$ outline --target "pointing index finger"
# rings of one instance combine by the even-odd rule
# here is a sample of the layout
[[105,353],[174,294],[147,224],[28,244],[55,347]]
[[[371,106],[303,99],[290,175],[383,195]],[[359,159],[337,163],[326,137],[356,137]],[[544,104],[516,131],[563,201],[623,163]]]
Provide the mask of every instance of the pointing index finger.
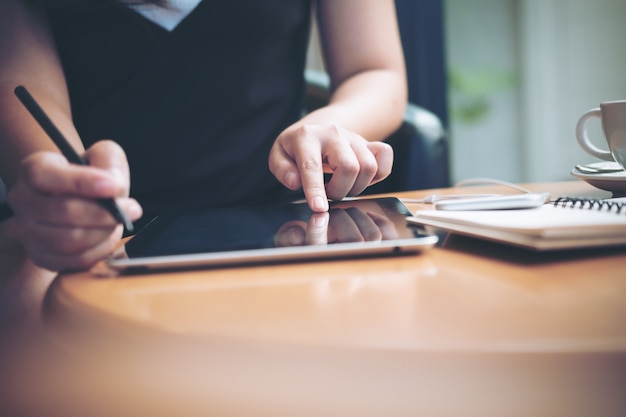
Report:
[[309,207],[315,212],[323,212],[328,211],[329,207],[324,184],[324,179],[323,166],[321,156],[321,150],[316,153],[308,152],[304,152],[300,155],[297,155],[296,160],[301,179],[303,190]]

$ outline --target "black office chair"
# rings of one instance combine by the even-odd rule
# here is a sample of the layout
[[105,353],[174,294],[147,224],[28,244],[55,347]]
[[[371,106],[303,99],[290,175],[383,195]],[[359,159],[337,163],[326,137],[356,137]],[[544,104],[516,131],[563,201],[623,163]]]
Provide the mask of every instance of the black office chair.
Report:
[[[394,165],[391,175],[383,181],[368,188],[364,194],[385,193],[433,188],[448,187],[450,179],[449,174],[449,155],[447,139],[444,128],[439,118],[433,113],[415,104],[409,103],[406,109],[402,126],[386,140],[394,149]],[[305,111],[311,111],[324,105],[328,101],[330,81],[328,76],[325,72],[314,70],[307,70],[305,74],[307,89]]]

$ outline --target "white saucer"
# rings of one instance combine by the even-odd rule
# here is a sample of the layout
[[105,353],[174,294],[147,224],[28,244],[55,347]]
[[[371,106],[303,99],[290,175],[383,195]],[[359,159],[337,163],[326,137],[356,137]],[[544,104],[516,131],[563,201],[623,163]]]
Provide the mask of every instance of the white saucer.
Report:
[[[591,174],[582,172],[576,168],[573,168],[570,174],[585,181],[597,188],[610,191],[619,196],[626,196],[626,171]],[[600,168],[601,166],[606,165],[606,162],[598,162],[596,163],[586,164],[587,166]]]

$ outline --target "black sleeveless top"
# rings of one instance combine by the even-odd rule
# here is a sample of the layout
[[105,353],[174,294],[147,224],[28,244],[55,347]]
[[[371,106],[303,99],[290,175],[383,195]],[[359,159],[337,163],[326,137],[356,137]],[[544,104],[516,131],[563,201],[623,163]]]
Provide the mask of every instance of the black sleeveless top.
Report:
[[244,203],[270,201],[286,191],[269,172],[267,161],[270,148],[278,134],[300,116],[304,89],[303,74],[311,13],[311,0],[203,0],[173,31],[169,32],[125,6],[118,4],[60,7],[49,10],[50,19],[69,87],[75,126],[87,146],[100,139],[114,139],[126,150],[131,171],[131,195],[139,200],[149,215],[172,208],[233,205]]

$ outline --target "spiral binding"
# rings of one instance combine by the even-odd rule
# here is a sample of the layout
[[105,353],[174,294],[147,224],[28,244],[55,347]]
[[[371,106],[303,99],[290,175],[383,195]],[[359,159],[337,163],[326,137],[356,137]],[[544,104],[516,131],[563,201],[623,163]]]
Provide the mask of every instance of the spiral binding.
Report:
[[608,200],[592,199],[569,197],[559,197],[552,203],[556,206],[576,208],[594,210],[612,212],[618,214],[623,211],[626,215],[626,203],[622,202],[616,202]]

